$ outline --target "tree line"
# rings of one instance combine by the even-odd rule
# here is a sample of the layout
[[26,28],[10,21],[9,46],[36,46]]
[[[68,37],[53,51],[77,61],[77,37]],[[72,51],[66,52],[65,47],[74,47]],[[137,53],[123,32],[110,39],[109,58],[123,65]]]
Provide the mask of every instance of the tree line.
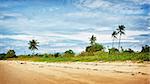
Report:
[[[123,25],[119,25],[117,29],[116,30],[112,32],[111,37],[112,35],[112,46],[109,50],[108,48],[109,52],[110,53],[114,53],[125,52],[132,53],[135,51],[131,49],[132,48],[126,49],[125,50],[121,47],[121,43],[122,35],[125,35],[125,28],[127,28]],[[94,52],[100,51],[104,51],[105,47],[101,44],[96,42],[97,39],[96,38],[93,34],[89,40],[90,41],[90,45],[86,47],[85,51],[81,52],[80,55],[83,56],[90,55],[94,55]],[[39,42],[37,40],[33,39],[29,41],[28,45],[29,45],[28,49],[32,51],[32,55],[36,55],[35,52],[35,50],[38,50],[39,44]],[[0,53],[0,59],[4,58],[5,55],[6,58],[10,58],[17,57],[14,50],[8,50],[6,54],[2,53],[1,55]],[[74,51],[70,49],[70,50],[65,51],[63,54],[63,56],[75,56],[75,52]],[[143,53],[147,53],[148,52],[149,54],[150,50],[150,46],[148,45],[144,45],[146,46],[142,46],[142,50],[139,52]],[[114,41],[117,40],[118,38],[118,48],[115,48],[114,45]],[[60,53],[55,53],[54,55],[55,57],[59,57]]]

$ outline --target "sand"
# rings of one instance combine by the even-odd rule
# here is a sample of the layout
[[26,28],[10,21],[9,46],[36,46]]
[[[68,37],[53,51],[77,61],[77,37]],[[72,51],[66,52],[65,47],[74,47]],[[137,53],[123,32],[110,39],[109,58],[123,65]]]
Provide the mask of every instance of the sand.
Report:
[[0,84],[150,84],[150,63],[141,63],[123,62],[77,62],[57,63],[48,63],[36,62],[16,61],[0,61]]

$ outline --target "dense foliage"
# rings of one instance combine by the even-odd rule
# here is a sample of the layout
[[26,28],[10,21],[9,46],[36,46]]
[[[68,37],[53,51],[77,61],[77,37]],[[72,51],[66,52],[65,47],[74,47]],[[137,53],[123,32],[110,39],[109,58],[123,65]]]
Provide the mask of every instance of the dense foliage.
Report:
[[[136,52],[130,48],[124,50],[120,45],[121,37],[124,33],[125,35],[125,26],[123,25],[119,25],[117,29],[112,34],[113,39],[112,44],[112,48],[108,49],[108,52],[104,51],[105,48],[104,47],[102,44],[96,43],[96,38],[93,34],[89,40],[90,41],[89,46],[88,46],[84,49],[86,50],[78,54],[75,55],[75,52],[72,50],[71,49],[64,52],[65,53],[59,53],[49,54],[47,53],[43,54],[21,55],[17,57],[19,58],[15,58],[16,56],[15,51],[13,50],[7,50],[9,51],[5,54],[0,54],[0,60],[6,59],[23,60],[39,61],[54,62],[61,62],[72,61],[70,62],[79,61],[89,62],[94,61],[124,61],[128,60],[135,61],[150,61],[150,46],[148,45],[143,46],[141,52]],[[34,39],[28,42],[29,46],[28,48],[34,53],[34,50],[38,50],[39,42],[38,43],[36,39],[35,41]],[[117,36],[119,33],[119,37],[118,48],[113,47],[114,41],[114,40],[118,38]],[[119,49],[121,48],[121,50]]]
[[8,50],[6,54],[7,59],[8,58],[11,58],[16,57],[15,51],[13,50]]
[[86,52],[93,52],[102,51],[104,49],[103,45],[96,43],[94,45],[88,46],[86,48]]
[[63,56],[68,57],[76,56],[75,55],[75,54],[73,50],[68,50],[64,52]]
[[149,52],[150,54],[150,46],[146,45],[144,47],[143,45],[141,52]]
[[6,54],[5,53],[1,53],[0,56],[0,60],[6,59]]
[[34,54],[34,50],[38,50],[38,48],[39,44],[38,46],[39,42],[36,41],[38,40],[31,39],[33,40],[29,41],[28,45],[29,43],[29,47],[28,47],[32,52],[33,50],[33,54]]

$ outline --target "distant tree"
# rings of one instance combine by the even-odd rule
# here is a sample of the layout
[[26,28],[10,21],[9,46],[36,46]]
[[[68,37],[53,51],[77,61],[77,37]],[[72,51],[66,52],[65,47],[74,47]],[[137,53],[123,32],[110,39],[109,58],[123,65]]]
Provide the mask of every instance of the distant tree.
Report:
[[150,46],[149,45],[145,45],[144,47],[143,45],[141,52],[146,52],[144,53],[149,52],[150,54]]
[[112,36],[112,40],[113,38],[112,43],[112,49],[114,46],[114,40],[117,39],[117,32],[115,31],[113,31]]
[[32,51],[33,51],[33,55],[34,53],[34,51],[37,50],[38,50],[39,44],[38,46],[39,42],[36,41],[38,40],[31,39],[33,40],[29,41],[28,45],[29,43],[29,47],[28,48]]
[[11,58],[16,57],[15,51],[10,49],[10,50],[7,51],[6,56],[7,58]]
[[125,32],[125,26],[123,25],[119,25],[117,29],[117,33],[119,34],[119,40],[118,49],[120,49],[120,46],[121,36],[125,34],[124,30]]
[[104,49],[103,45],[96,43],[96,38],[93,34],[92,37],[90,39],[90,46],[87,46],[85,50],[87,52],[95,52],[100,51]]
[[92,37],[90,39],[90,44],[93,45],[95,44],[96,38],[93,34]]
[[75,55],[74,51],[72,50],[68,50],[64,52],[64,56],[69,57],[71,57]]

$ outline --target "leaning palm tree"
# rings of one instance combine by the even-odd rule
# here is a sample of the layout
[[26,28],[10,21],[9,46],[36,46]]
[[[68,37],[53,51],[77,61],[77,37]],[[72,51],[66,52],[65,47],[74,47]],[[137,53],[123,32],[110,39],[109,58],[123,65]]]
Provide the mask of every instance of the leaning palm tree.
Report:
[[28,45],[29,43],[29,47],[28,47],[32,52],[33,50],[33,55],[34,53],[34,51],[37,50],[38,50],[38,48],[39,44],[38,46],[39,42],[36,41],[38,40],[31,39],[33,40],[29,41]]
[[112,49],[114,46],[114,40],[117,39],[117,35],[116,37],[117,33],[116,31],[113,31],[112,36]]
[[119,25],[117,29],[117,33],[119,34],[119,43],[118,48],[119,50],[120,46],[121,36],[125,34],[124,30],[125,32],[125,26],[123,25]]

